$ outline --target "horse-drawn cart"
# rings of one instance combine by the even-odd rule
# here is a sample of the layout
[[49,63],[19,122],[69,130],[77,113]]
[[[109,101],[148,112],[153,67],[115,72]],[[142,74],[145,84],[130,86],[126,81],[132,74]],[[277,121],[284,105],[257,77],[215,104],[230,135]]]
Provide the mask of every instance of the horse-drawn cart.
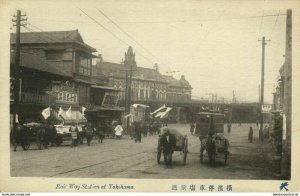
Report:
[[45,132],[45,125],[41,123],[31,122],[32,123],[27,123],[23,125],[26,127],[26,133],[23,134],[23,135],[24,147],[23,145],[24,150],[28,150],[33,143],[37,143],[39,146],[39,144],[43,139]]
[[224,137],[223,132],[224,134],[224,114],[214,111],[204,111],[197,114],[196,130],[196,134],[199,138],[201,143],[200,148],[200,162],[203,163],[203,159],[204,155],[208,155],[209,160],[211,165],[215,165],[216,158],[223,158],[226,165],[229,153],[228,147],[229,149],[229,143],[228,139]]
[[[183,163],[186,164],[186,160],[188,151],[188,139],[186,135],[183,135],[180,133],[175,129],[168,129],[170,130],[170,134],[173,134],[175,136],[176,140],[176,145],[174,149],[172,150],[177,151],[178,151],[182,152],[183,156]],[[160,163],[161,155],[163,151],[163,146],[161,144],[161,135],[160,135],[158,140],[157,153],[157,163]]]

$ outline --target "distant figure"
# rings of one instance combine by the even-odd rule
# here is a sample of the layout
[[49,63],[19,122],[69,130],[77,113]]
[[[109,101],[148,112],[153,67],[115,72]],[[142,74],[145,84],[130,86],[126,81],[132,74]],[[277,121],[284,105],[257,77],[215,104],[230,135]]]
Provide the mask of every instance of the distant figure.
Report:
[[248,140],[251,144],[253,140],[253,129],[251,125],[250,127],[248,136]]
[[78,130],[77,126],[74,125],[70,127],[69,131],[71,134],[72,141],[71,146],[72,147],[73,147],[77,146],[78,134],[79,131]]
[[135,140],[136,144],[137,142],[141,142],[142,129],[140,123],[139,122],[135,122],[134,127],[135,136]]
[[169,129],[168,128],[164,128],[164,132],[160,139],[161,144],[163,149],[164,159],[165,164],[166,168],[172,168],[172,156],[174,149],[176,146],[176,139],[174,135],[170,133]]
[[115,128],[114,130],[115,132],[116,139],[121,139],[123,132],[124,131],[122,125],[121,127],[122,123],[119,123]]
[[192,123],[190,125],[190,131],[192,135],[193,135],[195,127],[195,125],[196,124]]
[[96,131],[96,132],[98,139],[98,143],[102,143],[105,136],[105,132],[104,128],[105,130],[105,125],[101,123],[97,126]]
[[228,122],[227,125],[227,130],[229,134],[231,131],[231,122]]
[[210,161],[210,165],[214,167],[215,165],[216,148],[216,142],[214,138],[215,131],[214,133],[214,131],[210,131],[207,138],[206,143],[206,148],[208,156]]
[[93,127],[92,129],[91,125],[89,125],[85,128],[86,130],[85,129],[86,133],[87,141],[88,146],[90,146],[90,144],[93,138]]
[[50,140],[51,146],[54,146],[55,140],[57,136],[57,132],[56,127],[55,127],[53,122],[51,122],[50,125],[49,130],[50,128]]

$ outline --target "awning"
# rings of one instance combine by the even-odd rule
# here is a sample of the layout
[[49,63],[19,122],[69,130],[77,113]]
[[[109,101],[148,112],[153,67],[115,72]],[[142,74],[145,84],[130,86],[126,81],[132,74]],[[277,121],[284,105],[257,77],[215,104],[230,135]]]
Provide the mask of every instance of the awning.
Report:
[[65,123],[82,123],[87,122],[87,120],[83,114],[82,116],[82,113],[78,111],[71,111],[71,113],[70,117],[66,115],[66,111],[65,111],[60,115],[61,119],[62,117]]
[[93,85],[90,87],[100,89],[112,90],[117,91],[121,91],[117,89],[116,89],[113,87],[105,86]]
[[142,104],[133,104],[132,106],[135,108],[140,107],[144,108],[148,108],[149,106]]
[[80,79],[74,79],[74,81],[88,84],[96,84],[94,83],[93,82]]

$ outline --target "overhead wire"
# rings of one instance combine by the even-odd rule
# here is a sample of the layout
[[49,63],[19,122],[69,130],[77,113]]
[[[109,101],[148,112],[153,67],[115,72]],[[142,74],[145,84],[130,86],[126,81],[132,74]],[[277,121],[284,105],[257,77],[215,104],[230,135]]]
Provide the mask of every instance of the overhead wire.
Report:
[[[130,44],[129,44],[120,38],[114,33],[107,28],[98,21],[89,15],[83,10],[81,8],[77,7],[77,9],[78,9],[83,13],[89,18],[93,21],[99,26],[109,33],[115,38],[127,46],[130,46]],[[146,60],[151,63],[154,64],[153,61],[152,61],[148,58],[146,57],[138,51],[136,49],[136,52]]]
[[[106,14],[98,8],[96,8],[98,11],[100,13],[107,19],[112,23],[122,32],[126,35],[138,45],[142,48],[149,54],[153,57],[160,62],[162,62],[158,57],[151,52],[132,36],[128,33],[122,28]],[[166,66],[171,70],[169,66],[167,64],[164,63],[162,64]]]

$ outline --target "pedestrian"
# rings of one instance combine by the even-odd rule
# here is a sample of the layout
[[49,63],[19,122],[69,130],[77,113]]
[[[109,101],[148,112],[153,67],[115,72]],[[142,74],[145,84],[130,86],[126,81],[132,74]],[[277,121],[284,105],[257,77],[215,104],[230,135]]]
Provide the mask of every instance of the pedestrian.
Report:
[[210,163],[210,165],[214,167],[215,166],[215,162],[216,148],[216,143],[214,137],[215,132],[214,131],[210,131],[207,138],[206,143],[206,148],[208,155]]
[[90,146],[91,140],[92,142],[93,134],[93,129],[90,124],[88,126],[84,127],[86,133],[87,141],[88,146]]
[[14,153],[15,151],[16,153],[18,144],[21,145],[21,146],[25,152],[27,150],[26,147],[28,139],[28,128],[23,125],[23,120],[19,119],[19,123],[17,123],[13,131],[13,135],[14,149]]
[[135,134],[135,143],[140,142],[141,144],[141,139],[142,131],[140,122],[135,122],[134,130]]
[[227,125],[227,130],[229,134],[231,131],[231,122],[228,122]]
[[174,135],[169,132],[171,131],[167,128],[164,128],[163,130],[164,132],[160,139],[160,143],[162,147],[163,151],[165,166],[167,168],[172,168],[172,156],[174,149],[176,146],[176,139]]
[[102,143],[105,136],[105,124],[101,122],[100,122],[97,128],[96,127],[96,131],[98,139],[98,143]]
[[190,133],[193,135],[195,127],[195,125],[196,124],[192,123],[190,125]]
[[43,142],[45,150],[46,149],[48,149],[49,141],[50,143],[51,132],[51,128],[49,124],[48,124],[44,127],[44,131],[43,138],[44,136]]
[[55,140],[57,136],[57,132],[56,127],[55,127],[53,122],[51,122],[50,125],[49,130],[50,128],[50,140],[51,146],[54,146]]
[[124,130],[123,131],[122,123],[118,123],[118,124],[115,128],[114,130],[115,132],[116,139],[121,139],[122,135]]
[[251,125],[250,127],[248,136],[248,140],[251,144],[253,140],[253,129]]
[[69,131],[71,134],[72,141],[71,146],[72,147],[73,147],[77,146],[78,132],[79,132],[77,126],[75,126],[74,124],[70,127]]

